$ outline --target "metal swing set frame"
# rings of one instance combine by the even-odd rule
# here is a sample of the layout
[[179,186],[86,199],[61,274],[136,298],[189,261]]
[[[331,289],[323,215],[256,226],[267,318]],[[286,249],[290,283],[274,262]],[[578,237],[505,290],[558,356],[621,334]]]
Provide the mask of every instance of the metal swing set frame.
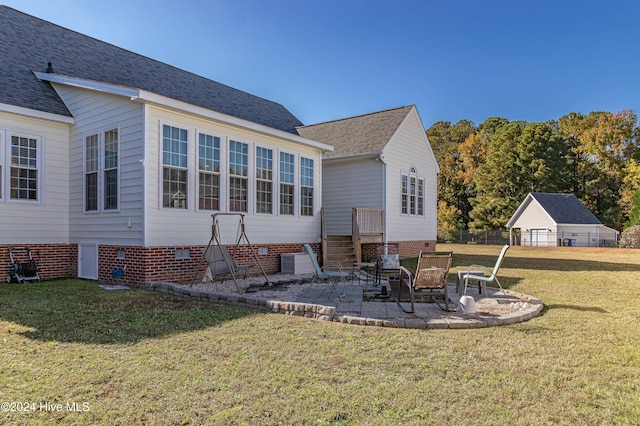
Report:
[[[206,248],[202,249],[202,255],[195,270],[191,284],[193,286],[202,268],[202,264],[206,262],[207,270],[206,268],[203,280],[209,276],[213,280],[218,278],[231,276],[238,292],[241,293],[237,280],[236,273],[244,272],[246,278],[246,271],[258,265],[265,279],[265,285],[271,285],[265,272],[260,262],[257,254],[246,233],[246,228],[243,213],[217,213],[212,215],[212,228],[211,237]],[[234,255],[237,255],[240,245],[244,242],[255,260],[254,264],[238,266],[234,258],[229,252],[225,245],[221,243],[219,216],[239,216],[237,236],[234,247]]]

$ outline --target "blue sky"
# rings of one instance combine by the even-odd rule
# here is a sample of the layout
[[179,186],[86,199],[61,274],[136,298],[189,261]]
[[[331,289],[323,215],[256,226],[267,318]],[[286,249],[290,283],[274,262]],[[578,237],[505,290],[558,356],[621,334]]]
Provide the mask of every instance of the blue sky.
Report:
[[282,104],[307,125],[415,103],[426,128],[441,119],[454,123],[465,118],[479,124],[493,115],[530,122],[556,119],[571,112],[636,110],[640,114],[640,24],[640,1],[489,0],[179,0],[0,0],[2,4],[82,33]]

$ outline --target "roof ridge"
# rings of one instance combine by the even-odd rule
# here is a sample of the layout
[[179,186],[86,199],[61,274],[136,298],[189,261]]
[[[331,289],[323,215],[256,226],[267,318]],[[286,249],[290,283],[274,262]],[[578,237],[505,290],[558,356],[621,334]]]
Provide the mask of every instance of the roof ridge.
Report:
[[385,113],[401,109],[414,107],[416,105],[405,105],[399,107],[391,108],[384,110],[371,112],[343,118],[338,119],[330,120],[323,122],[311,124],[309,125],[297,126],[296,129],[313,127],[314,126],[330,124],[353,119],[358,118]]

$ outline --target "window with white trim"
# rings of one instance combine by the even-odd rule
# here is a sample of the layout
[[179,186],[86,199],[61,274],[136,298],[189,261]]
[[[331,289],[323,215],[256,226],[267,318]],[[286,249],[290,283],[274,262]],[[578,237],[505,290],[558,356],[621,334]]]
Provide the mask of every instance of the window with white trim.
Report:
[[280,191],[279,210],[281,215],[294,215],[295,167],[295,155],[288,153],[280,152]]
[[417,175],[417,169],[412,166],[409,173],[401,173],[401,213],[405,215],[420,216],[424,216],[424,178]]
[[117,128],[90,135],[85,137],[84,154],[84,208],[86,212],[112,210],[118,209],[119,191],[119,133]]
[[99,162],[99,134],[95,134],[85,137],[85,211],[98,211],[98,184]]
[[168,208],[174,208],[187,209],[187,193],[188,159],[187,155],[188,141],[188,130],[167,125],[163,125],[163,136],[162,161],[163,167],[162,174],[163,178],[162,193],[163,207]]
[[248,200],[248,144],[230,140],[229,143],[229,211],[234,212],[248,212],[247,204]]
[[38,189],[39,183],[38,178],[39,152],[39,139],[25,136],[11,135],[10,146],[10,179],[9,190],[10,198],[14,200],[19,200],[38,201]]
[[199,139],[198,155],[199,165],[198,207],[201,210],[220,210],[220,137],[199,133]]
[[314,181],[314,160],[309,158],[301,157],[300,162],[300,214],[303,216],[313,216]]
[[103,173],[104,177],[104,199],[103,210],[114,210],[118,209],[118,175],[119,153],[119,142],[118,129],[113,129],[104,132],[104,169]]
[[255,173],[256,183],[256,213],[267,213],[269,214],[273,212],[272,206],[273,171],[273,151],[270,149],[260,147],[256,147]]

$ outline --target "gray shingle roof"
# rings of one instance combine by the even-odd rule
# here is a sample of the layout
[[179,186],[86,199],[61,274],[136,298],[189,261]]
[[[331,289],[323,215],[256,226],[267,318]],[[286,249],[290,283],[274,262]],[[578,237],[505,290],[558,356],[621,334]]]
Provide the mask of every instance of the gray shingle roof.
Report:
[[48,82],[39,81],[31,71],[45,72],[48,62],[52,63],[55,73],[63,75],[141,89],[208,109],[280,130],[296,133],[295,128],[303,124],[282,105],[247,93],[70,30],[4,6],[0,6],[0,102],[16,106],[68,116],[72,115]]
[[531,193],[530,194],[545,210],[553,219],[558,224],[602,224],[600,220],[585,206],[581,202],[574,194]]
[[373,154],[381,152],[414,106],[404,106],[398,108],[322,123],[297,128],[299,135],[308,139],[334,146],[334,151],[326,153],[324,157],[339,157],[358,154]]

